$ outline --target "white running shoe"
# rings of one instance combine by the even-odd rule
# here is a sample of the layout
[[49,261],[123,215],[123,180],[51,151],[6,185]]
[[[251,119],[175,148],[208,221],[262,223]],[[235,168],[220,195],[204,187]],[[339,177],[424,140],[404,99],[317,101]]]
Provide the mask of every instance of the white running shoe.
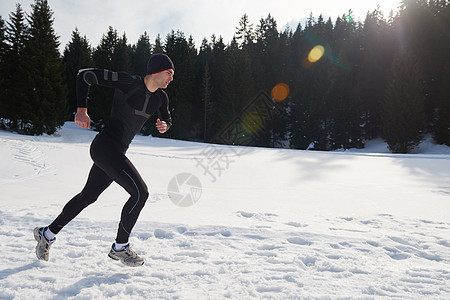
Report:
[[108,256],[114,260],[120,260],[124,265],[134,267],[141,266],[144,264],[144,260],[133,250],[130,248],[130,244],[127,244],[123,249],[119,251],[114,248],[114,244],[113,244],[109,253]]
[[43,260],[48,261],[49,259],[49,251],[51,246],[56,240],[56,238],[49,240],[45,237],[44,232],[46,228],[44,227],[36,227],[34,230],[34,237],[35,239],[38,243],[36,247],[36,255],[39,260]]

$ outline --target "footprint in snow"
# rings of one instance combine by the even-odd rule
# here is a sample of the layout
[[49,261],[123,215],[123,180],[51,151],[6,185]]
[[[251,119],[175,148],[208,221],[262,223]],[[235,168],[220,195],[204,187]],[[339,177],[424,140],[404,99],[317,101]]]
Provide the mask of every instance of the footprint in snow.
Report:
[[309,246],[313,243],[309,241],[299,237],[290,237],[292,238],[288,238],[287,241],[292,244],[298,245]]
[[173,239],[173,233],[165,231],[166,230],[159,229],[155,229],[154,234],[155,237],[159,239]]
[[249,219],[255,219],[259,221],[262,221],[273,222],[273,217],[278,217],[278,215],[277,214],[269,213],[254,213],[241,211],[237,211],[236,214],[239,217],[241,217]]
[[289,222],[284,224],[287,224],[285,225],[292,226],[298,228],[304,227],[308,227],[308,225],[307,224],[303,224],[295,222]]
[[447,241],[442,239],[438,241],[437,244],[447,247],[450,247],[450,243]]
[[402,252],[395,248],[386,247],[382,248],[385,250],[387,255],[391,257],[392,259],[397,260],[404,260],[409,258],[411,256],[407,254]]

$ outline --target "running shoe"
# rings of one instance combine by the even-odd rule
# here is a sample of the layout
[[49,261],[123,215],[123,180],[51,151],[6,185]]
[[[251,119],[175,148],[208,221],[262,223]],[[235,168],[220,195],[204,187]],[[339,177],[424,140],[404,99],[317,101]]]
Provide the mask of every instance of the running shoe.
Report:
[[36,255],[39,260],[43,260],[48,261],[49,259],[49,252],[51,245],[56,241],[56,237],[49,241],[45,236],[44,233],[46,229],[46,227],[36,227],[34,230],[34,237],[35,239],[38,243],[36,247]]
[[133,250],[130,248],[130,244],[127,244],[123,249],[119,251],[114,248],[114,244],[113,244],[109,253],[108,256],[114,260],[118,260],[127,266],[135,267],[140,266],[144,264],[144,260]]

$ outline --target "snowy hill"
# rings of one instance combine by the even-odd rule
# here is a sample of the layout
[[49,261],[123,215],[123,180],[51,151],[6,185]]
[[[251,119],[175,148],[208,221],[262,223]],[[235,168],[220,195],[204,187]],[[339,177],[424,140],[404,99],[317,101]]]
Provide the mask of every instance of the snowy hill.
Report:
[[138,136],[130,147],[128,155],[147,182],[151,194],[131,237],[132,246],[146,261],[142,268],[128,268],[108,258],[107,254],[115,236],[121,209],[128,196],[119,186],[113,185],[61,232],[51,250],[49,262],[38,261],[35,256],[35,242],[32,233],[33,227],[48,225],[60,212],[64,204],[83,188],[90,166],[89,145],[96,132],[77,128],[73,123],[68,123],[54,136],[30,137],[0,131],[0,226],[0,238],[3,251],[0,260],[0,299],[122,299],[333,299],[337,298],[378,299],[450,299],[450,149],[425,142],[417,153],[409,155],[391,155],[383,143],[372,142],[367,149],[341,152],[324,152],[220,146]]

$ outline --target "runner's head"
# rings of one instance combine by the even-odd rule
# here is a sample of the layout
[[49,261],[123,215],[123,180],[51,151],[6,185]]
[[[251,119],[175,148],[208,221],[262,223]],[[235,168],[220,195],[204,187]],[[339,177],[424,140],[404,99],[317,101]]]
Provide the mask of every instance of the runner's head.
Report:
[[174,66],[172,61],[171,60],[166,54],[159,53],[157,54],[153,54],[149,59],[147,63],[147,75],[152,74],[158,73],[163,71],[171,69],[174,70]]

